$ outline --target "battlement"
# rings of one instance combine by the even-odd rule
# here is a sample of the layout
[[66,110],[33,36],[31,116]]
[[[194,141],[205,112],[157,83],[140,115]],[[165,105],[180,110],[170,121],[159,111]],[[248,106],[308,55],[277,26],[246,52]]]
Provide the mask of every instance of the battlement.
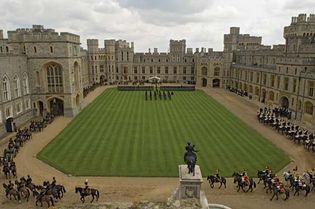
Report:
[[237,35],[241,34],[240,33],[240,27],[230,27],[230,34]]
[[115,44],[117,48],[133,48],[133,44],[134,45],[132,41],[131,44],[125,40],[117,40]]
[[313,36],[314,33],[315,35],[315,16],[314,14],[310,14],[308,18],[306,14],[299,14],[298,17],[292,17],[291,24],[288,26],[284,27],[284,38],[294,37],[298,37]]
[[49,41],[62,42],[70,42],[80,44],[80,36],[78,35],[66,32],[61,32],[60,34],[53,29],[46,29],[41,25],[33,25],[33,27],[31,28],[21,28],[17,29],[14,31],[8,31],[8,40],[10,43],[21,42],[45,42]]
[[305,23],[315,23],[315,14],[310,14],[308,17],[307,14],[299,14],[296,18],[294,15],[291,19],[291,26],[292,24]]

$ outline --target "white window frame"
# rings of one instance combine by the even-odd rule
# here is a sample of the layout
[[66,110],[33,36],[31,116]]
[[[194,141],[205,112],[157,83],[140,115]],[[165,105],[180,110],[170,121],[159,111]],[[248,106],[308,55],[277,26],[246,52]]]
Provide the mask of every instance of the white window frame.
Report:
[[[19,114],[23,112],[22,103],[20,102],[16,104],[16,113]],[[19,110],[18,111],[18,109],[19,109]]]

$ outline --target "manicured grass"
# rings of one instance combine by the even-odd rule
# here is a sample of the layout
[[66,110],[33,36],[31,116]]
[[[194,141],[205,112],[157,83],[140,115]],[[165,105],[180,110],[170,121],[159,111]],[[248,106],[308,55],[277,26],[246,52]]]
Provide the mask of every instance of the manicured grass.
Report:
[[195,144],[198,151],[198,163],[201,167],[204,176],[219,168],[222,175],[230,176],[235,171],[242,171],[245,167],[250,175],[256,175],[257,170],[263,168],[267,165],[276,171],[284,167],[289,162],[289,158],[280,150],[213,99],[201,91],[189,92],[176,92],[172,100],[145,101],[143,92],[122,92],[115,89],[108,89],[86,108],[50,143],[38,154],[38,158],[53,166],[67,174],[78,175],[105,176],[178,176],[178,164],[182,164],[185,144],[189,141]]

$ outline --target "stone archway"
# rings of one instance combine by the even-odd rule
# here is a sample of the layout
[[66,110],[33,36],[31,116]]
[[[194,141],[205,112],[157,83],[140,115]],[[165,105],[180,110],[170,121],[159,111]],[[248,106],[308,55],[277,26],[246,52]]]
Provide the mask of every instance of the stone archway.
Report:
[[55,98],[51,98],[49,102],[50,106],[50,112],[57,116],[58,115],[64,115],[64,101],[58,98],[54,97]]
[[202,78],[202,87],[207,87],[207,79],[206,78]]
[[220,79],[213,79],[212,84],[213,88],[217,88],[220,87]]
[[289,108],[289,99],[285,96],[284,96],[280,98],[280,106],[285,108]]
[[102,75],[100,77],[100,83],[102,83],[106,82],[105,77],[106,76]]

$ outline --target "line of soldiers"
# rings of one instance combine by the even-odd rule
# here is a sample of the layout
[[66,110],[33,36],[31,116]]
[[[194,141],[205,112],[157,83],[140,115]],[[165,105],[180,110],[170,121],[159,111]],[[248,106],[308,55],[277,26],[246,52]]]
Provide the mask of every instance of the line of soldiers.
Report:
[[167,91],[167,94],[166,91],[154,90],[156,91],[149,91],[149,94],[148,91],[145,91],[145,100],[149,100],[148,99],[152,100],[154,97],[154,100],[157,100],[159,98],[160,100],[164,99],[165,100],[169,99],[170,100],[173,98],[171,97],[175,94],[173,92]]

